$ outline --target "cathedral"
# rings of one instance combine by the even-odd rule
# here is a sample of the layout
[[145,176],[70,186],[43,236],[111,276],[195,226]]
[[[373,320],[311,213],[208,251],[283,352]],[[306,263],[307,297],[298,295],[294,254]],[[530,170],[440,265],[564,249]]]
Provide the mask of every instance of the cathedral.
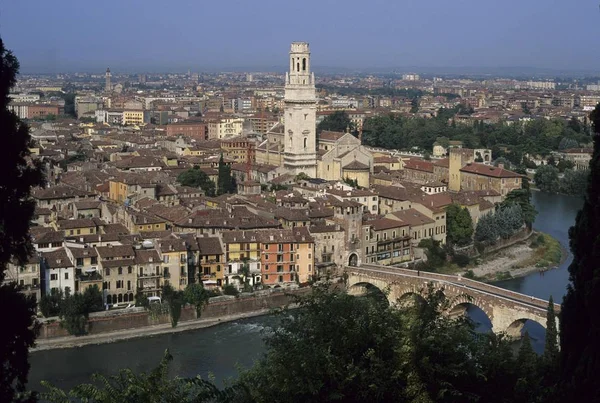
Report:
[[317,148],[316,119],[317,103],[314,74],[310,70],[310,52],[308,42],[292,42],[289,57],[289,72],[286,73],[283,123],[278,123],[269,130],[264,141],[256,149],[256,160],[260,163],[278,166],[278,173],[296,175],[303,173],[311,177],[329,180],[356,179],[360,186],[368,187],[370,174],[373,169],[373,158],[370,152],[360,145],[360,141],[349,134],[331,132],[324,135]]

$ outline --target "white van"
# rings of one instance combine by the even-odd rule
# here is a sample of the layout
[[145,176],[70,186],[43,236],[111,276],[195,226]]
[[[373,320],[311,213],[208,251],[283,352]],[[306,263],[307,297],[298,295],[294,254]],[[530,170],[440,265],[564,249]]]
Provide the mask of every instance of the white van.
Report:
[[161,304],[161,298],[157,296],[151,296],[147,298],[150,304],[156,303]]

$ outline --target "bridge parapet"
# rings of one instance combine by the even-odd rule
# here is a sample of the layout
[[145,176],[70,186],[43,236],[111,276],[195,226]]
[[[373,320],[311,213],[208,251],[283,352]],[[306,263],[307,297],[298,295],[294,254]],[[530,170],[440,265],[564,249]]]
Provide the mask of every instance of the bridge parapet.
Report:
[[[453,299],[450,311],[454,313],[460,311],[460,306],[465,307],[469,304],[479,307],[486,314],[492,323],[493,332],[503,332],[512,336],[519,335],[525,321],[532,320],[545,327],[548,302],[543,300],[458,276],[454,276],[381,266],[371,264],[358,267],[346,267],[349,289],[358,293],[364,288],[365,284],[376,287],[382,290],[389,289],[388,299],[392,304],[400,302],[406,295],[422,293],[429,283],[433,283],[436,288],[442,288],[445,295]],[[560,313],[560,306],[555,303],[555,310]]]

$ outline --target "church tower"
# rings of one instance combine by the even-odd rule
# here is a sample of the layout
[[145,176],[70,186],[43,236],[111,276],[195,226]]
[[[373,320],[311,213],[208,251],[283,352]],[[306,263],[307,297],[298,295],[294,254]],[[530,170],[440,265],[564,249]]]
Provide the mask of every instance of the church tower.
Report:
[[284,168],[290,173],[296,175],[302,172],[311,177],[316,177],[317,171],[316,148],[316,94],[314,74],[310,70],[310,55],[309,44],[305,42],[292,42],[290,52],[289,73],[286,73],[285,83],[284,142]]
[[110,92],[112,90],[111,79],[111,75],[110,68],[107,68],[105,75],[105,90],[106,92]]

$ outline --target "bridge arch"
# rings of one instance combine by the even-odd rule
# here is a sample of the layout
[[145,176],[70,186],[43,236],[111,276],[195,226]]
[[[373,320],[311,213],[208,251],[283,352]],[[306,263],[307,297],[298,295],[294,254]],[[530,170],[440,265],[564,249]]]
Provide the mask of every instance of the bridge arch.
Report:
[[348,266],[352,267],[356,267],[360,265],[360,260],[359,255],[355,252],[352,253],[351,252],[348,258]]
[[373,296],[379,300],[383,300],[388,301],[388,296],[386,292],[382,289],[376,285],[366,281],[364,282],[357,282],[349,286],[347,291],[349,295],[356,296]]
[[504,331],[509,337],[516,338],[522,338],[523,330],[527,322],[532,322],[542,327],[546,330],[546,324],[542,321],[536,319],[528,318],[521,318],[513,321]]
[[422,304],[426,304],[426,300],[420,291],[421,290],[404,290],[399,293],[400,295],[392,303],[399,307],[410,307]]

